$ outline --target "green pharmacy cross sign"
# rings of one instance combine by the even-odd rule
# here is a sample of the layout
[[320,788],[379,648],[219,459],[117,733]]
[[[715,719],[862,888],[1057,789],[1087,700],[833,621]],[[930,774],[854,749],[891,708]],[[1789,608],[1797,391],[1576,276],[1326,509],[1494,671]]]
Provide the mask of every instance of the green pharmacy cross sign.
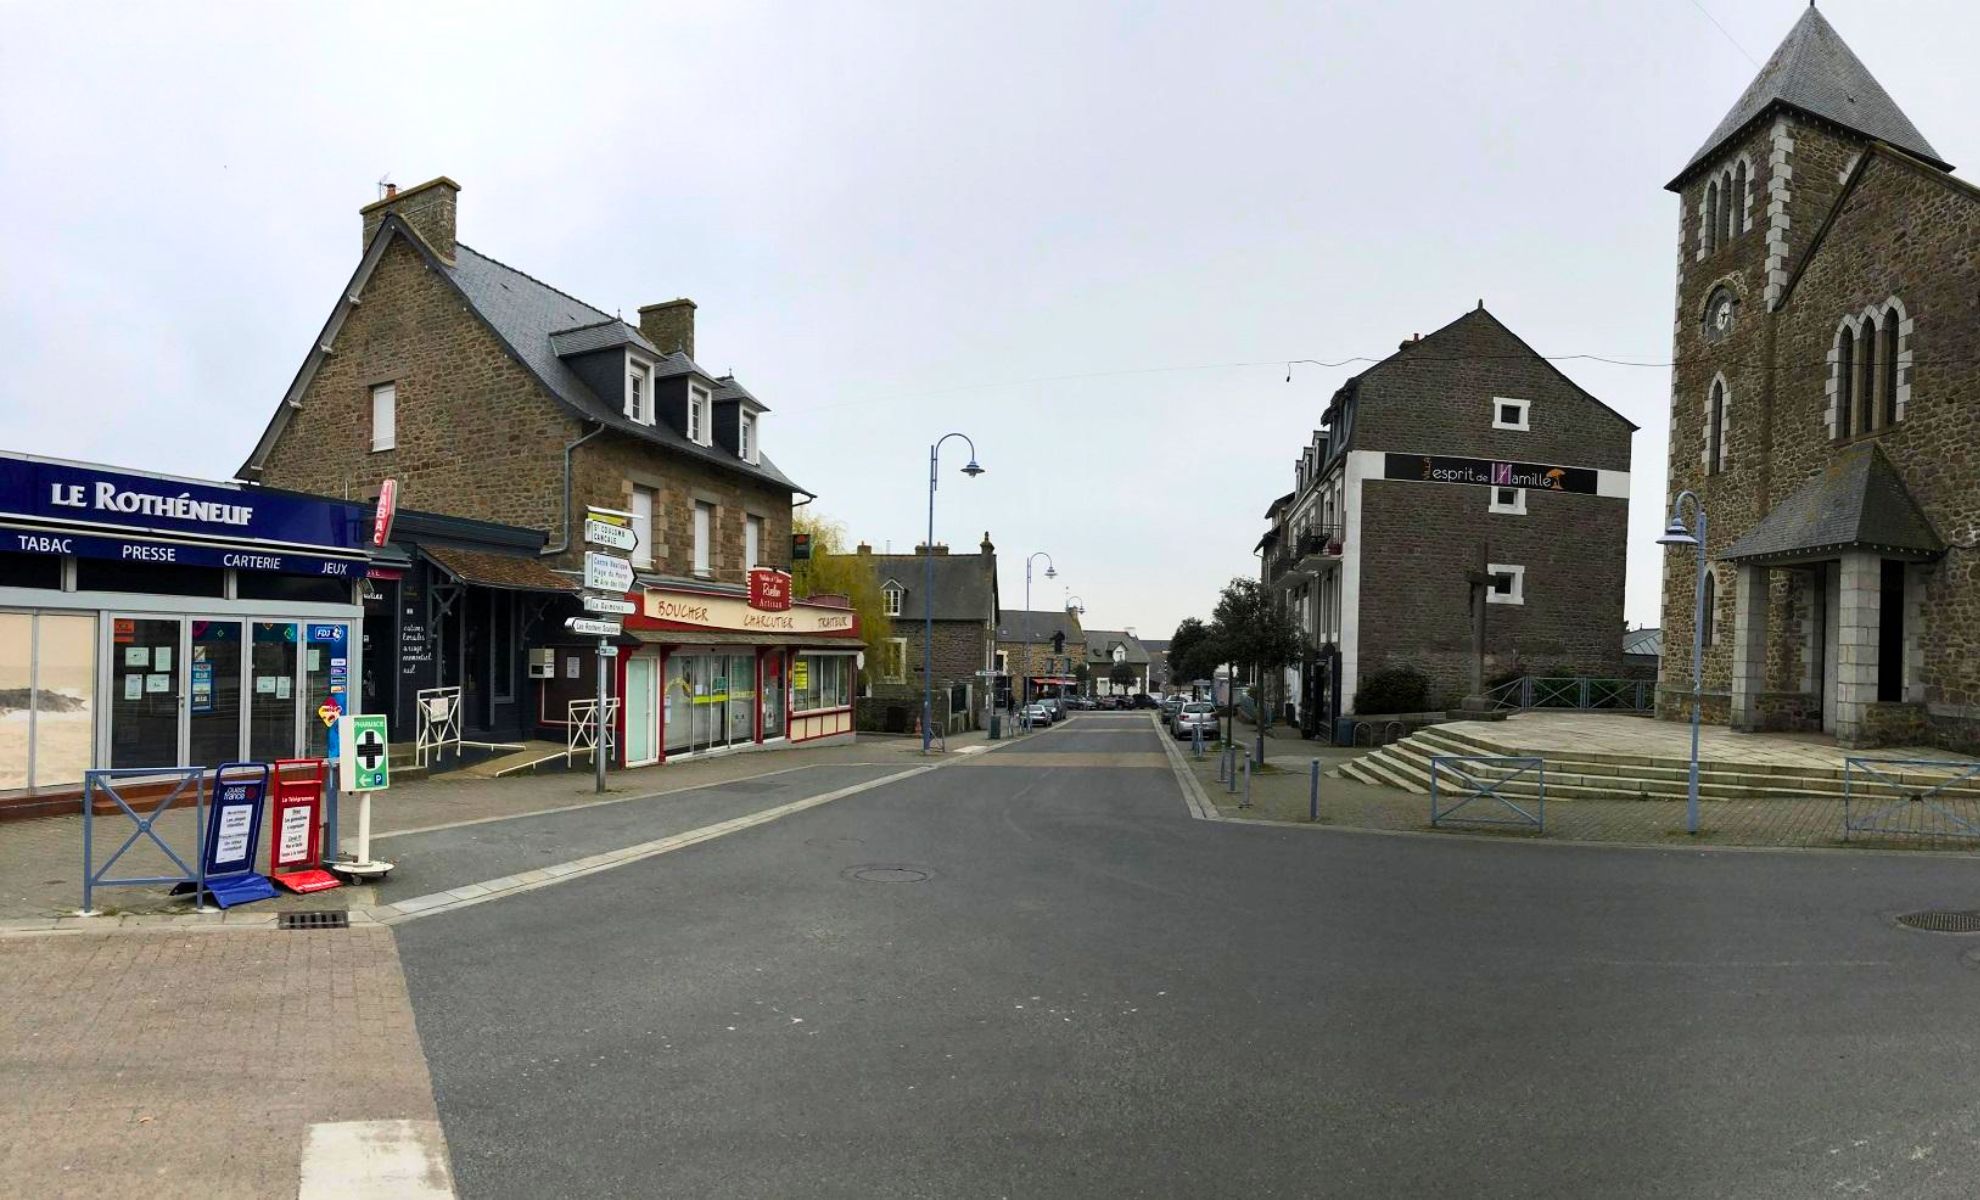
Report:
[[390,772],[387,718],[381,714],[349,716],[347,735],[343,740],[342,789],[349,792],[372,792],[388,790]]

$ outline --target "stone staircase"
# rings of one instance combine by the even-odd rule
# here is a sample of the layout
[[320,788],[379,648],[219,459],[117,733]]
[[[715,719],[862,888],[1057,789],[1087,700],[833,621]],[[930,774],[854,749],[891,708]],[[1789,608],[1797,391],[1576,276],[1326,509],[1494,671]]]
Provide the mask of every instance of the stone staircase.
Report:
[[[1556,749],[1544,752],[1547,800],[1602,799],[1683,800],[1688,795],[1688,759]],[[1430,787],[1431,757],[1442,755],[1517,756],[1531,754],[1449,726],[1429,726],[1397,742],[1339,766],[1332,775],[1425,795]],[[1700,797],[1708,800],[1843,799],[1845,770],[1839,763],[1835,768],[1705,760],[1700,763]],[[1909,789],[1859,773],[1852,789],[1856,798],[1899,798]],[[1498,788],[1508,796],[1535,796],[1540,789],[1536,773],[1528,771]],[[1920,791],[1946,781],[1947,774],[1916,771],[1894,776]],[[1980,776],[1947,789],[1948,798],[1980,799]],[[1492,780],[1512,776],[1518,767],[1465,766],[1472,775]]]

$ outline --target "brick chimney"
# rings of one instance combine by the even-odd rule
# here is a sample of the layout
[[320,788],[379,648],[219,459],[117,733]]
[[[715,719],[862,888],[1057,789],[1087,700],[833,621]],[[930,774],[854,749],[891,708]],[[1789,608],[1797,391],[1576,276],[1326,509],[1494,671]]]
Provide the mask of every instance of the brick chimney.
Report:
[[856,554],[866,556],[872,555],[872,548],[869,543],[862,541],[856,545]]
[[[949,554],[949,546],[945,543],[937,542],[934,546],[932,553],[936,556],[945,556]],[[925,543],[920,543],[916,545],[914,553],[918,555],[924,555],[930,553],[929,546]]]
[[388,184],[386,196],[361,208],[364,247],[368,248],[387,213],[396,213],[445,262],[452,265],[456,260],[456,232],[457,198],[461,185],[443,176],[404,190]]
[[980,544],[980,553],[987,555],[995,554],[995,547],[987,530],[984,532],[983,538]]
[[691,359],[694,355],[694,317],[696,306],[692,299],[681,298],[666,302],[644,306],[639,309],[639,328],[642,335],[664,354],[679,351]]

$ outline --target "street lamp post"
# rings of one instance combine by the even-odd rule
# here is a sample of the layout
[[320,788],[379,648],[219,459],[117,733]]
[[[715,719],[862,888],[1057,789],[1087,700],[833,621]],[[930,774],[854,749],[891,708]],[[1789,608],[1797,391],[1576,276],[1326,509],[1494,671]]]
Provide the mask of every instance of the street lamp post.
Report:
[[[1084,615],[1084,606],[1083,597],[1071,594],[1068,588],[1068,593],[1065,603],[1065,609],[1069,615],[1079,614]],[[1090,697],[1095,692],[1095,681],[1089,676],[1085,688],[1085,694]],[[1084,652],[1082,647],[1082,658],[1084,658]]]
[[[1695,836],[1700,830],[1699,807],[1699,750],[1702,696],[1702,659],[1704,620],[1704,588],[1707,563],[1707,519],[1705,507],[1697,494],[1687,488],[1674,498],[1666,531],[1658,540],[1659,544],[1676,547],[1695,546],[1697,566],[1694,594],[1691,733],[1687,811],[1687,832]],[[1682,508],[1686,499],[1691,501],[1695,522],[1695,532],[1683,521]]]
[[927,754],[933,737],[932,720],[932,634],[934,586],[934,504],[938,481],[939,452],[941,445],[951,438],[961,438],[969,445],[970,459],[961,471],[970,478],[982,474],[984,469],[977,463],[973,440],[958,431],[946,434],[931,446],[928,491],[928,534],[924,548],[924,586],[921,601],[924,611],[924,700],[921,719],[922,753]]
[[1047,561],[1046,579],[1056,578],[1055,564],[1048,552],[1036,551],[1026,558],[1025,618],[1025,654],[1023,666],[1025,686],[1021,692],[1021,703],[1029,705],[1030,699],[1030,672],[1032,668],[1032,654],[1031,587],[1033,564],[1038,557],[1045,557]]

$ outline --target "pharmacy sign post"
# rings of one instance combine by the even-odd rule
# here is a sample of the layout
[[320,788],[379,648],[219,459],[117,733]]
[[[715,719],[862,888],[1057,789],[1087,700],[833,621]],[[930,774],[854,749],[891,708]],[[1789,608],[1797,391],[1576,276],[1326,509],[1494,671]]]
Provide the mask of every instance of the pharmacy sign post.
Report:
[[331,866],[337,873],[361,879],[379,878],[389,873],[394,863],[373,861],[369,852],[372,793],[390,789],[390,755],[387,719],[383,714],[343,715],[338,718],[338,783],[342,794],[355,794],[359,801],[359,826],[355,861],[337,861]]

